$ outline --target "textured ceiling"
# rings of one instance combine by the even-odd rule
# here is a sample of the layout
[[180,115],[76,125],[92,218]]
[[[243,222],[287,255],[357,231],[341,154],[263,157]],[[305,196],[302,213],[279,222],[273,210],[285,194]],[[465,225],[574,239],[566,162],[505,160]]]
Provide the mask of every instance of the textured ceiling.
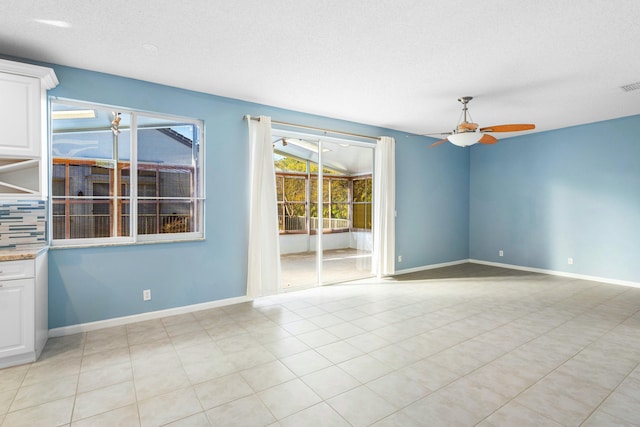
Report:
[[457,124],[461,110],[456,98],[468,95],[476,97],[470,104],[471,117],[482,126],[528,122],[536,123],[538,131],[640,114],[640,90],[625,92],[620,87],[640,80],[640,0],[448,0],[444,1],[394,0],[236,0],[232,1],[116,0],[100,2],[81,0],[1,0],[0,5],[0,54],[77,67],[265,104],[421,134],[449,131]]

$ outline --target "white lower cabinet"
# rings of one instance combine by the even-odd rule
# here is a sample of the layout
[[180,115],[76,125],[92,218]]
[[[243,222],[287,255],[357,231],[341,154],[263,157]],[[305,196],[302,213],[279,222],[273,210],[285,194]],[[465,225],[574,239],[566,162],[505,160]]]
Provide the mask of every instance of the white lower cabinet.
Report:
[[0,261],[0,368],[32,362],[38,358],[46,343],[48,335],[48,322],[47,257],[46,251],[42,251],[32,259],[5,261]]
[[0,356],[6,357],[33,352],[35,343],[31,336],[34,329],[34,307],[35,281],[32,277],[31,279],[23,279],[6,281],[0,282],[0,326]]

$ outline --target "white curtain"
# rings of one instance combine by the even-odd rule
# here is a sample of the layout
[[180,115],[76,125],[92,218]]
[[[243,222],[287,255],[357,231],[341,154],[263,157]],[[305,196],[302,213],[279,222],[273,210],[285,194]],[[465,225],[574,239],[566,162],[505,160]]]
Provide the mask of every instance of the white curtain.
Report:
[[381,137],[377,143],[375,151],[374,184],[373,244],[372,272],[379,277],[395,274],[395,140],[390,137]]
[[259,120],[254,120],[248,117],[249,133],[250,185],[248,262],[247,281],[247,296],[253,298],[277,293],[280,286],[280,272],[279,239],[277,212],[277,201],[273,155],[273,148],[270,117],[260,116]]

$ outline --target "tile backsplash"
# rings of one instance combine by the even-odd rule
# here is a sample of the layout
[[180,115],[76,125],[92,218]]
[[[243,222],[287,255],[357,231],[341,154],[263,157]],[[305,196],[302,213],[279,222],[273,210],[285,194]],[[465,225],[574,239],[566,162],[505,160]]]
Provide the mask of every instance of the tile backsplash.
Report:
[[46,245],[46,208],[45,201],[39,200],[4,200],[0,199],[0,250],[31,248]]

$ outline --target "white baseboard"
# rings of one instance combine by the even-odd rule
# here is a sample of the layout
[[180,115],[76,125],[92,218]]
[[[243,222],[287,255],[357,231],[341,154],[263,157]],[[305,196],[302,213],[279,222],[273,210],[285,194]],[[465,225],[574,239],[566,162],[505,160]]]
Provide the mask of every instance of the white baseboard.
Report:
[[626,281],[615,279],[579,274],[567,272],[535,268],[509,264],[492,262],[473,259],[469,259],[468,262],[472,263],[518,270],[545,274],[563,277],[600,282],[617,285],[640,288],[640,282]]
[[398,270],[393,274],[393,276],[405,274],[422,271],[452,266],[472,262],[468,259],[463,259],[461,260],[429,265],[413,268],[408,269]]
[[250,301],[253,300],[246,296],[238,297],[179,307],[138,314],[92,322],[56,328],[49,330],[49,337],[57,337],[79,333],[110,327],[120,326],[133,323],[170,316],[194,312],[219,307]]

